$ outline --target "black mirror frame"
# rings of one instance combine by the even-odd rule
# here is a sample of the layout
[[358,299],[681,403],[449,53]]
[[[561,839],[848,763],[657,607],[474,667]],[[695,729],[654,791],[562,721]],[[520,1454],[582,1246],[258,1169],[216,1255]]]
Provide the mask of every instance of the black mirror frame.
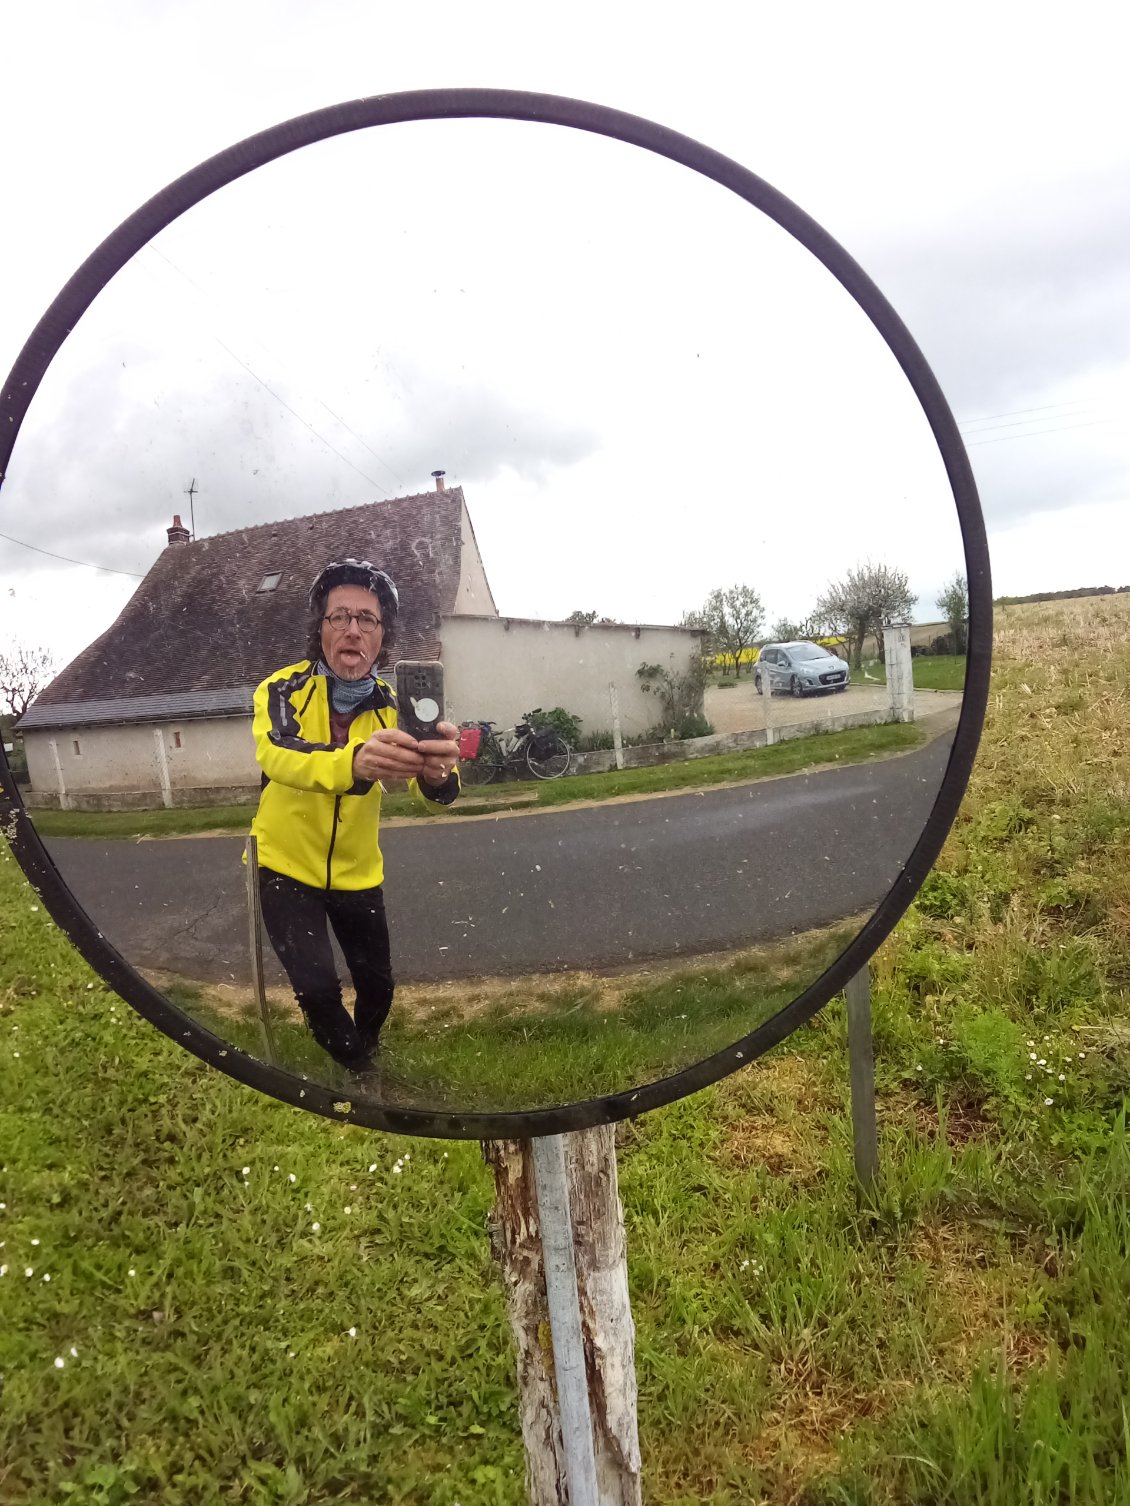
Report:
[[607,107],[551,95],[494,89],[441,89],[413,91],[349,101],[282,122],[215,155],[166,187],[121,224],[75,272],[32,332],[0,394],[0,485],[26,411],[55,354],[98,293],[153,236],[208,195],[277,158],[326,138],[387,124],[439,119],[497,118],[551,124],[612,138],[667,158],[727,188],[775,221],[818,259],[860,306],[896,358],[927,416],[952,488],[963,537],[969,596],[969,630],[963,703],[950,757],[935,803],[903,870],[860,932],[828,969],[798,997],[743,1039],[672,1076],[598,1099],[522,1112],[463,1114],[344,1102],[341,1093],[277,1069],[233,1047],[183,1015],[121,957],[82,910],[37,835],[0,748],[0,816],[12,850],[55,921],[98,973],[136,1011],[203,1061],[284,1102],[330,1117],[398,1133],[445,1138],[527,1137],[573,1131],[638,1115],[687,1095],[752,1062],[813,1016],[866,963],[907,908],[938,855],[960,805],[973,765],[987,705],[992,639],[992,601],[987,540],[973,474],[953,416],[927,362],[893,308],[854,260],[814,220],[762,179],[725,156],[658,124]]

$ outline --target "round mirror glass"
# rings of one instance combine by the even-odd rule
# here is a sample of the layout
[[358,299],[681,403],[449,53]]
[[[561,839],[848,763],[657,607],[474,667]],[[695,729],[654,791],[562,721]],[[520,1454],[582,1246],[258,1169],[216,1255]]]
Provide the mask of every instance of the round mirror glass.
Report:
[[[940,844],[938,801],[948,769],[954,806],[976,741],[979,708],[965,709],[966,758],[950,763],[964,703],[968,607],[959,600],[969,569],[953,484],[919,395],[870,317],[824,264],[760,208],[684,164],[608,136],[525,119],[412,120],[317,141],[219,189],[153,237],[101,291],[51,364],[24,423],[3,491],[4,529],[43,553],[3,543],[6,636],[49,649],[58,671],[20,723],[21,794],[53,864],[97,933],[169,1006],[162,1027],[272,1092],[431,1132],[470,1133],[511,1122],[564,1127],[671,1097],[749,1059],[842,982],[845,956],[867,955],[909,897],[912,854]],[[422,800],[393,780],[343,782],[341,757],[387,716],[398,658],[442,662],[444,720],[465,730],[458,797]],[[307,594],[318,571],[344,555],[373,562],[397,583],[394,642],[348,617],[345,634],[388,687],[362,703],[325,673],[340,646],[324,610],[338,604],[392,617],[388,596],[350,577],[333,601],[320,597],[312,650]],[[259,888],[248,883],[246,838],[257,810]],[[261,911],[262,991],[254,959]]]

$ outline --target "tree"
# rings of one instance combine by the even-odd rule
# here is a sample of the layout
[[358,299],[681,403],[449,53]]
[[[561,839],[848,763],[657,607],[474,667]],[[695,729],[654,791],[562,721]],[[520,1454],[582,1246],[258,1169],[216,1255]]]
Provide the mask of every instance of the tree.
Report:
[[770,628],[770,638],[776,642],[789,642],[803,637],[801,626],[785,618],[781,618]]
[[23,716],[34,699],[53,679],[56,671],[53,656],[50,651],[17,643],[0,652],[0,703],[18,718]]
[[963,654],[966,650],[966,638],[968,611],[968,589],[966,577],[958,571],[945,586],[936,600],[937,607],[946,617],[952,636],[955,654]]
[[782,617],[773,626],[770,631],[771,640],[775,642],[786,642],[809,639],[818,632],[818,628],[808,619],[797,622]]
[[744,585],[736,585],[726,590],[715,588],[700,611],[684,614],[683,625],[706,628],[709,646],[713,651],[733,660],[736,678],[740,668],[742,651],[756,643],[764,618],[764,609],[760,598],[752,588]]
[[826,591],[817,601],[815,613],[826,631],[843,636],[847,643],[851,662],[856,669],[861,666],[863,644],[868,634],[874,634],[879,641],[883,627],[908,618],[918,598],[910,592],[907,574],[892,567],[868,562],[849,571],[842,581],[830,583]]
[[575,610],[562,620],[566,623],[574,626],[603,625],[618,625],[621,620],[605,615],[599,615],[595,610],[591,611]]

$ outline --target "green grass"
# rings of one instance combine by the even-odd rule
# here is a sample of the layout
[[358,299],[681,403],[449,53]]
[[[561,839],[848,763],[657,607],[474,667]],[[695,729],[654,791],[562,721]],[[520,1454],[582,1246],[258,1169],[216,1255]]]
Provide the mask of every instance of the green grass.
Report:
[[[621,1128],[619,1161],[637,1349],[645,1501],[651,1506],[1110,1506],[1130,1500],[1130,1145],[1126,1117],[1130,1061],[1130,752],[1124,725],[1130,682],[1130,600],[1002,610],[988,728],[971,790],[934,875],[873,966],[882,1176],[869,1197],[853,1186],[844,1009],[834,1004],[771,1056],[712,1089]],[[524,1498],[510,1343],[485,1227],[492,1190],[476,1146],[374,1135],[287,1109],[203,1068],[117,1003],[69,949],[6,856],[0,863],[0,1288],[0,1499],[8,1506],[259,1506],[313,1502],[517,1506]]]
[[[912,675],[915,689],[923,689],[960,691],[964,689],[966,662],[964,655],[923,655],[912,658]],[[851,683],[859,685],[886,685],[885,665],[879,661],[868,661],[865,675],[862,669],[851,669]]]
[[189,835],[205,831],[248,831],[255,809],[255,805],[241,804],[212,807],[181,807],[166,809],[127,811],[30,810],[30,815],[39,834],[43,836],[87,836],[108,839],[137,837],[143,835]]
[[812,736],[737,753],[593,775],[580,775],[537,785],[538,805],[559,805],[578,800],[604,800],[620,795],[650,794],[683,789],[696,789],[730,782],[778,776],[837,763],[848,764],[914,748],[924,742],[923,732],[912,724],[891,724]]
[[[473,987],[402,990],[382,1039],[382,1063],[390,1075],[389,1099],[400,1106],[444,1107],[451,1112],[515,1111],[578,1101],[626,1090],[669,1075],[730,1044],[773,1015],[812,982],[842,950],[857,928],[846,925],[770,948],[744,952],[706,967],[667,968],[609,979],[591,977],[539,978],[493,987],[476,1000]],[[258,1016],[251,1003],[238,1012],[202,987],[180,984],[165,990],[186,1012],[235,1046],[258,1055],[261,1051]],[[278,1058],[289,1070],[347,1089],[347,1080],[319,1050],[292,1009],[271,1011]]]
[[[797,739],[764,748],[643,768],[568,777],[552,781],[509,781],[483,787],[466,786],[457,805],[440,811],[424,806],[407,793],[389,793],[382,800],[384,818],[405,817],[441,819],[507,808],[510,798],[517,807],[546,806],[706,787],[787,774],[836,763],[851,764],[917,747],[924,735],[911,724],[891,724]],[[213,830],[248,831],[255,808],[247,805],[204,808],[180,808],[130,812],[32,811],[35,827],[42,836],[111,838],[194,833]]]

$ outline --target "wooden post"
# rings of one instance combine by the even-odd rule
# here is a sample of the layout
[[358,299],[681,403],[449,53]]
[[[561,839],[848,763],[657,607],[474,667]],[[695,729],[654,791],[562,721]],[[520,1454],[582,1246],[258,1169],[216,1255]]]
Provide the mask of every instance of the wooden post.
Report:
[[[496,1141],[483,1144],[484,1156],[495,1174],[496,1200],[491,1223],[492,1250],[501,1268],[516,1353],[520,1417],[527,1462],[527,1487],[531,1506],[590,1506],[585,1496],[570,1493],[571,1457],[562,1438],[562,1390],[567,1382],[557,1356],[559,1335],[552,1330],[547,1283],[547,1259],[561,1267],[560,1222],[547,1201],[559,1198],[561,1184],[550,1164],[547,1177],[536,1168],[559,1157],[563,1160],[587,1406],[596,1506],[641,1506],[641,1484],[634,1363],[634,1332],[628,1295],[623,1215],[618,1194],[613,1127],[604,1126],[556,1138],[557,1150],[535,1149],[532,1141]],[[574,1366],[566,1340],[566,1365]],[[548,1197],[543,1214],[538,1193]]]
[[262,926],[258,878],[257,839],[254,835],[248,835],[245,846],[250,955],[253,985],[258,1009],[263,1047],[267,1061],[273,1065],[277,1064],[277,1055],[265,989],[263,971]]
[[857,1178],[864,1187],[870,1186],[878,1175],[878,1155],[873,1040],[870,998],[869,968],[866,963],[849,981],[844,991],[847,1008],[854,1161]]

